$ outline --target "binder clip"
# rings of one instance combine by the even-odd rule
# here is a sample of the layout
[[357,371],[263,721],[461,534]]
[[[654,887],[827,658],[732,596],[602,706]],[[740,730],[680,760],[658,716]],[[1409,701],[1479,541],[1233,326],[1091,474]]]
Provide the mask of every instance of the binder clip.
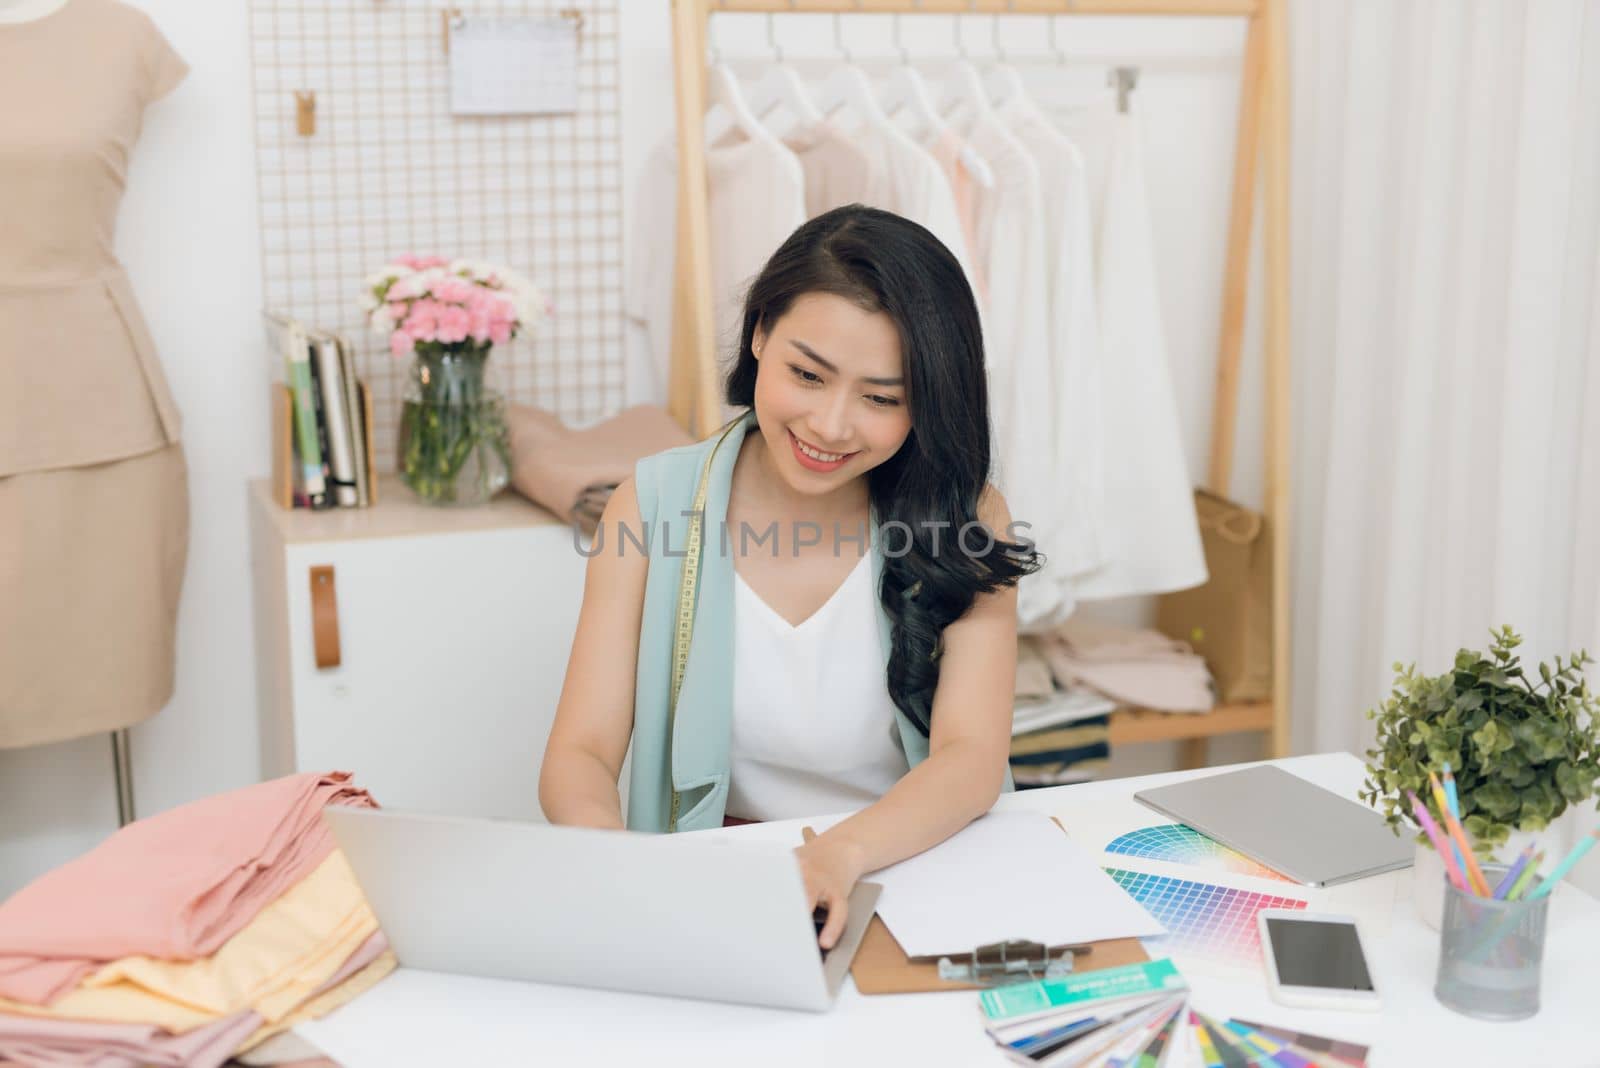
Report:
[[940,957],[937,962],[939,979],[986,986],[993,986],[1032,981],[1072,974],[1075,953],[1092,951],[1089,945],[1075,945],[1048,947],[1034,941],[1012,940],[977,947],[971,954]]

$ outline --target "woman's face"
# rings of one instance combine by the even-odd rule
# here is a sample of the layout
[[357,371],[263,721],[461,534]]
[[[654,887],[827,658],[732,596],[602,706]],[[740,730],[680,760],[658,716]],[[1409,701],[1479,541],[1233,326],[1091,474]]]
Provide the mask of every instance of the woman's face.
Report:
[[818,495],[829,493],[891,458],[905,441],[911,429],[903,356],[896,326],[885,313],[866,311],[840,296],[813,292],[799,297],[766,335],[758,327],[752,346],[758,362],[754,401],[758,423],[777,470],[796,492]]

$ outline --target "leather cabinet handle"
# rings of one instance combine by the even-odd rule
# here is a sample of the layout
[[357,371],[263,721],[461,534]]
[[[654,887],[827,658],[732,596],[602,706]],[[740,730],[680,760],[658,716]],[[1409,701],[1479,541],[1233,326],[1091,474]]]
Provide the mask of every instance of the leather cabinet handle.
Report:
[[321,669],[337,667],[341,664],[340,640],[334,568],[330,564],[310,567],[309,575],[311,598],[312,622],[316,668]]

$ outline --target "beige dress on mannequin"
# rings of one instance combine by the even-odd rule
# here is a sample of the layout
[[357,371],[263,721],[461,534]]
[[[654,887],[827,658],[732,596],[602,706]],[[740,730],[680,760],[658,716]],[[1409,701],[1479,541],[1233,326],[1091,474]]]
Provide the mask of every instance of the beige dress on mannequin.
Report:
[[188,68],[145,14],[116,0],[69,0],[63,8],[32,21],[0,26],[0,269],[0,748],[41,744],[128,727],[160,711],[173,692],[175,624],[188,542],[187,469],[179,438],[179,418],[148,331],[113,250],[114,226],[129,157],[146,107],[181,82]]

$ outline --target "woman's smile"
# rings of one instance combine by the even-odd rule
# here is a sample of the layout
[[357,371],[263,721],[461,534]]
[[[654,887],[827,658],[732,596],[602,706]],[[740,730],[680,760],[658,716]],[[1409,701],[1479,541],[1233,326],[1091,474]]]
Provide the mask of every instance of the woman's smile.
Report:
[[798,462],[807,469],[821,473],[831,472],[837,470],[850,460],[856,453],[835,453],[822,450],[799,438],[791,431],[787,431],[792,450]]

